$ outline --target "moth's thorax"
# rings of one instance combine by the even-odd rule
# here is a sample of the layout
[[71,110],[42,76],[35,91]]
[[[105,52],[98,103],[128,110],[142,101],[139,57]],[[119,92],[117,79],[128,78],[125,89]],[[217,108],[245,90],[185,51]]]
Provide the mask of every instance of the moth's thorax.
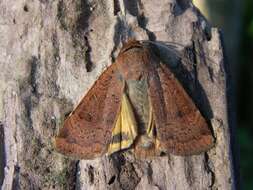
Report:
[[138,80],[141,78],[146,76],[147,75],[150,62],[146,60],[146,57],[148,53],[148,50],[144,48],[132,48],[121,54],[119,56],[116,64],[119,72],[125,81],[126,80]]

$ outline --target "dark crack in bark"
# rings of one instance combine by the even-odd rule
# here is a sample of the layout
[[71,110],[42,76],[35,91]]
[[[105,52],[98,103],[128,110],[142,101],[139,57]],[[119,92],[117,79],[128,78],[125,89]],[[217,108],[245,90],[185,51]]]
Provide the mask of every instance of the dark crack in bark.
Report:
[[33,127],[32,114],[32,109],[36,107],[38,105],[40,96],[38,92],[37,75],[38,68],[38,64],[40,64],[40,60],[38,57],[34,56],[32,56],[28,62],[28,64],[30,67],[30,74],[28,80],[29,81],[24,81],[20,83],[20,90],[21,98],[24,104],[26,119],[27,119],[27,123],[26,121],[28,127],[31,128]]
[[149,38],[149,40],[154,41],[156,40],[156,36],[155,35],[152,31],[148,30],[146,26],[147,24],[147,19],[144,13],[143,6],[143,4],[141,0],[138,0],[138,3],[139,9],[137,17],[138,23],[141,28],[145,30]]
[[191,159],[191,157],[185,157],[184,160],[184,174],[188,184],[190,185],[188,186],[192,186],[193,182],[194,184],[195,178],[193,166],[193,163]]
[[94,173],[94,167],[90,165],[88,168],[89,184],[92,185],[94,182],[94,176],[95,178]]
[[64,15],[68,14],[66,12],[66,6],[63,0],[61,0],[58,2],[57,9],[57,17],[60,23],[60,27],[64,30],[67,31],[68,29],[68,25],[66,21],[66,16]]
[[114,14],[115,16],[119,13],[117,12],[120,12],[120,5],[119,0],[115,0],[113,1],[114,3],[114,7],[113,5],[114,9]]
[[0,188],[3,182],[4,176],[4,174],[5,160],[5,156],[4,141],[4,127],[2,122],[0,120]]
[[92,63],[90,54],[91,52],[91,47],[89,43],[88,37],[86,35],[84,38],[86,47],[85,56],[86,66],[86,70],[87,72],[91,72],[93,68],[93,63]]
[[140,178],[138,176],[132,163],[127,162],[124,166],[122,166],[120,171],[119,178],[120,188],[121,186],[122,190],[134,190],[140,181]]
[[115,181],[116,177],[114,174],[109,180],[108,183],[108,185],[112,185]]
[[213,188],[215,184],[215,174],[213,170],[212,172],[212,169],[209,164],[210,164],[209,161],[209,155],[206,153],[204,153],[204,158],[205,156],[204,163],[205,169],[211,176],[211,184],[209,185],[210,189],[214,189]]
[[89,42],[89,33],[91,30],[89,29],[89,25],[90,17],[92,13],[92,7],[91,3],[87,0],[79,0],[78,2],[77,0],[76,8],[77,12],[80,12],[77,19],[75,28],[72,32],[72,36],[74,44],[74,45],[79,46],[80,51],[79,53],[81,56],[84,52],[84,55],[83,56],[86,64],[86,68],[87,72],[91,72],[93,68],[93,64],[91,60],[90,54],[92,50],[90,45]]
[[20,180],[19,182],[20,174],[20,166],[16,165],[15,164],[14,171],[14,177],[12,185],[12,190],[20,190],[21,186],[20,188]]

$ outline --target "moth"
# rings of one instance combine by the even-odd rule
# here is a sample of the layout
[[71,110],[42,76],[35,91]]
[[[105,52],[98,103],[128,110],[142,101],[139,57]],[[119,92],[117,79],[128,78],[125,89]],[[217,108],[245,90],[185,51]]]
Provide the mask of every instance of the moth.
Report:
[[169,153],[184,156],[198,154],[208,150],[214,145],[214,139],[208,126],[207,122],[184,89],[169,68],[161,62],[159,58],[153,51],[151,45],[135,40],[131,40],[124,44],[115,62],[104,71],[78,105],[66,119],[55,140],[56,149],[63,154],[83,159],[92,159],[101,156],[105,154],[109,155],[122,150],[129,149],[139,158],[147,158]]

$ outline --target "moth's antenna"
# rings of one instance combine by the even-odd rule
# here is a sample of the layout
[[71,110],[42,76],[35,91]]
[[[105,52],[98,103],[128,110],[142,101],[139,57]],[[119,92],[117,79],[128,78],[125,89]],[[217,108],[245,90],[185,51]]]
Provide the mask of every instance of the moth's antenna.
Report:
[[[175,42],[171,42],[157,41],[143,40],[142,43],[151,44],[155,45],[159,50],[159,51],[163,51],[163,53],[165,53],[164,50],[167,50],[168,52],[172,52],[176,55],[183,61],[185,62],[189,62],[189,58],[188,58],[184,55],[186,51],[185,50],[185,49],[191,47],[188,45],[183,45]],[[196,56],[201,57],[203,57],[203,55],[195,49],[193,49],[193,53],[194,52]],[[209,61],[212,62],[214,62],[209,56],[205,55],[204,54],[204,58]]]
[[142,42],[155,45],[158,46],[172,50],[175,50],[176,48],[180,48],[184,49],[185,47],[184,45],[173,42],[169,42],[157,41],[145,40],[140,41]]

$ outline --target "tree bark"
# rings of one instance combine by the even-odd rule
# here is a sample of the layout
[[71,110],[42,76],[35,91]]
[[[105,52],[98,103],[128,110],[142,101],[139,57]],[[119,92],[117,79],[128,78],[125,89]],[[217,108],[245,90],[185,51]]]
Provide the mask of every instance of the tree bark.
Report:
[[[221,190],[236,189],[236,182],[233,159],[235,153],[232,148],[231,129],[235,124],[228,119],[233,108],[228,109],[229,83],[227,76],[220,33],[217,28],[212,28],[190,2],[186,0],[133,0],[129,1],[119,0],[57,0],[53,1],[43,0],[18,0],[14,1],[0,0],[0,65],[1,69],[0,80],[0,132],[1,140],[0,153],[1,157],[0,180],[3,189],[69,189],[96,190],[113,189],[162,190],[217,189]],[[137,160],[127,151],[108,157],[79,161],[63,156],[55,151],[52,141],[63,121],[65,116],[78,102],[105,68],[111,64],[117,55],[123,41],[129,37],[133,37],[139,40],[155,40],[180,44],[178,51],[183,57],[173,70],[180,81],[210,124],[216,139],[215,147],[206,153],[200,155],[184,157],[170,155],[147,160]]]

